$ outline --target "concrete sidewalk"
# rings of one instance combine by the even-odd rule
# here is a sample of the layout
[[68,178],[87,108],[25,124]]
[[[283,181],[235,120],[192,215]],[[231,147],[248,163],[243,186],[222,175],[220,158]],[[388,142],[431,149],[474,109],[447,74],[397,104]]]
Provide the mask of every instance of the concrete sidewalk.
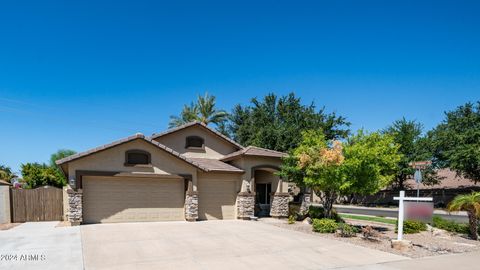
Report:
[[439,270],[464,270],[479,269],[480,250],[475,252],[449,255],[421,258],[413,260],[408,260],[391,262],[369,265],[339,268],[343,270],[413,270],[411,269],[420,270],[432,270],[430,269]]
[[83,260],[81,246],[80,227],[54,227],[60,222],[56,221],[54,222],[28,222],[8,230],[0,231],[0,269],[74,269],[83,269]]

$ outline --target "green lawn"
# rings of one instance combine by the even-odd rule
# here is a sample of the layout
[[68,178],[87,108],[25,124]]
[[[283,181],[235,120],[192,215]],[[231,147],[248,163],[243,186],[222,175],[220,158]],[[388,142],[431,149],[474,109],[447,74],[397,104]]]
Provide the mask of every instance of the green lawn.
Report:
[[378,222],[383,223],[396,225],[397,221],[396,219],[392,219],[380,217],[370,216],[365,216],[346,214],[340,214],[339,213],[340,217],[345,218],[359,220],[363,220],[367,221]]

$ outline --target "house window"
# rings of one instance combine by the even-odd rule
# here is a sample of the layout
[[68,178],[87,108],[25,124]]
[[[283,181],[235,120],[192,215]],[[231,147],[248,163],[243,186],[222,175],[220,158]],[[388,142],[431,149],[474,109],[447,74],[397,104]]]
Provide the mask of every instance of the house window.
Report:
[[126,166],[143,165],[147,165],[151,164],[151,156],[149,152],[141,150],[128,150],[130,151],[126,151],[126,157],[125,164]]
[[188,136],[186,139],[186,148],[194,148],[203,149],[204,147],[204,139],[198,136]]

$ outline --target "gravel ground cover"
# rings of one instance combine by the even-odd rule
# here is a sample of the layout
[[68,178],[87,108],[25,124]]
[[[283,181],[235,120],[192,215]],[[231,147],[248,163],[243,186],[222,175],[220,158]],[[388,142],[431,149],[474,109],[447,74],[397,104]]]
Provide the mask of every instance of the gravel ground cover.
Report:
[[376,241],[363,239],[362,235],[359,233],[354,237],[347,238],[339,237],[334,234],[324,234],[313,232],[310,224],[305,221],[292,224],[288,224],[286,220],[269,218],[263,218],[258,221],[263,222],[274,226],[297,231],[346,242],[365,247],[379,250],[413,258],[418,258],[423,257],[466,252],[480,250],[480,241],[474,241],[469,239],[464,235],[453,234],[443,230],[431,228],[427,231],[415,234],[405,234],[404,239],[412,241],[413,247],[411,250],[403,252],[391,248],[390,239],[396,239],[395,226],[383,223],[362,221],[362,220],[345,219],[346,223],[356,226],[361,227],[368,225],[379,231],[379,236]]

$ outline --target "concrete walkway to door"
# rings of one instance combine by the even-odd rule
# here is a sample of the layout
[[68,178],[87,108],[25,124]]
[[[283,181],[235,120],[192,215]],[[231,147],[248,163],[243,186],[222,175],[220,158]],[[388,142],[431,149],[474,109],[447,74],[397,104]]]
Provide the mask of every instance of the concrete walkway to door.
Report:
[[266,270],[271,269],[279,270],[284,269],[325,269],[343,267],[351,267],[410,259],[399,256],[338,241],[326,239],[313,235],[287,230],[258,222],[233,220],[229,221],[211,221],[190,223],[184,222],[165,222],[83,225],[81,228],[85,269],[225,269],[262,269]]

